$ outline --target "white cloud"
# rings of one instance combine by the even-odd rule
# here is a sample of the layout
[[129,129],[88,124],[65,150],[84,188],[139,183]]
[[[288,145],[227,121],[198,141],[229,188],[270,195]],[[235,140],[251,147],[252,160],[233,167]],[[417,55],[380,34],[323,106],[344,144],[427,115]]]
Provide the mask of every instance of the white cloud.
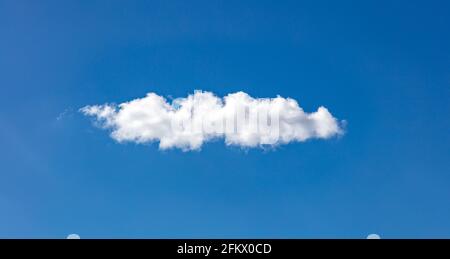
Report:
[[369,234],[367,237],[367,239],[381,239],[381,237],[377,234]]
[[70,234],[65,238],[68,239],[80,239],[80,236],[77,234]]
[[131,142],[140,143],[159,142],[160,149],[179,148],[186,151],[200,149],[204,142],[219,138],[223,138],[226,144],[244,147],[257,147],[267,145],[278,145],[293,142],[301,142],[313,138],[319,138],[326,139],[343,133],[340,123],[325,107],[321,106],[316,112],[306,113],[294,99],[277,96],[276,98],[254,98],[243,92],[232,93],[222,98],[215,96],[212,92],[196,91],[185,98],[178,98],[169,103],[165,98],[153,93],[148,93],[146,97],[137,99],[117,105],[109,104],[86,106],[79,110],[84,114],[95,117],[97,123],[103,128],[111,130],[111,137],[119,142]]

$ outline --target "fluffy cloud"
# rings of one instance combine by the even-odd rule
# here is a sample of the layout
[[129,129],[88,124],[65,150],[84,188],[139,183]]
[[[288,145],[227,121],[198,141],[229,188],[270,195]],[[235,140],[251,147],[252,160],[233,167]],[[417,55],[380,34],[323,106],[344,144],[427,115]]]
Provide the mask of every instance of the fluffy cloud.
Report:
[[276,98],[254,98],[243,92],[232,93],[222,98],[215,96],[212,92],[196,91],[185,98],[177,98],[170,103],[165,98],[154,93],[149,93],[144,97],[117,105],[109,104],[86,106],[79,110],[84,114],[94,117],[100,127],[110,130],[112,138],[119,142],[131,142],[140,143],[159,142],[159,149],[179,148],[186,151],[200,149],[204,142],[219,138],[223,138],[226,144],[244,147],[258,147],[268,145],[274,146],[291,142],[300,142],[313,138],[319,138],[326,139],[343,133],[340,123],[325,107],[321,106],[317,111],[306,114],[294,99],[277,96]]

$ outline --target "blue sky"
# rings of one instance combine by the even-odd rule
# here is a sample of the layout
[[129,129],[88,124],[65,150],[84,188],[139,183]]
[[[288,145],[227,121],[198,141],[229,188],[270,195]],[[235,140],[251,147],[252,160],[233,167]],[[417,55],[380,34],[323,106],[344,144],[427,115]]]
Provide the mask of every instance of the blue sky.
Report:
[[[387,238],[415,238],[450,237],[450,122],[449,118],[450,106],[450,4],[446,1],[19,1],[0,1],[0,231],[0,237],[61,238],[72,232],[84,238],[247,237],[290,238],[363,238],[371,232]],[[273,97],[279,95],[296,99],[305,110],[311,112],[324,104],[337,118],[347,120],[346,132],[342,137],[283,145],[274,150],[248,149],[225,146],[222,141],[206,143],[200,151],[159,150],[157,145],[118,144],[104,131],[93,127],[92,121],[77,111],[85,105],[130,101],[152,91],[164,96],[183,97],[196,89],[211,91],[221,96],[241,90],[255,97]]]

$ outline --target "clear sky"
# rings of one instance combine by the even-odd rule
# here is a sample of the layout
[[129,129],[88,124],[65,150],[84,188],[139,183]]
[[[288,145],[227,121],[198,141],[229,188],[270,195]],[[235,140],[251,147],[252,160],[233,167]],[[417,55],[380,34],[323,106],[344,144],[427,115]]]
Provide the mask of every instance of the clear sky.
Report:
[[[450,237],[450,5],[448,1],[115,1],[0,1],[0,237],[63,238],[70,233],[78,233],[82,238],[251,237],[284,238],[363,238],[372,232],[387,238],[412,237],[417,238]],[[221,141],[205,143],[199,151],[159,150],[157,144],[119,144],[77,110],[87,105],[124,102],[155,92],[163,96],[184,97],[197,89],[209,91],[221,96],[241,90],[255,97],[273,97],[277,95],[294,98],[309,113],[324,105],[338,119],[347,121],[344,136],[282,145],[274,150],[230,148]]]

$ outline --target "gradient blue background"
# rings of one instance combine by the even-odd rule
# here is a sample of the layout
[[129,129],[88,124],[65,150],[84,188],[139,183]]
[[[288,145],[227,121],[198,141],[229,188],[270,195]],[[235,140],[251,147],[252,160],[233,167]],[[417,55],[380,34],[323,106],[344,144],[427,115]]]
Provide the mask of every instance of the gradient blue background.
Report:
[[[295,238],[364,238],[370,233],[377,233],[385,238],[413,238],[450,237],[450,1],[45,1],[0,0],[0,237],[63,238],[70,233],[78,233],[82,238],[249,237]],[[324,104],[337,118],[348,121],[345,136],[329,140],[317,140],[280,146],[276,151],[248,150],[226,147],[221,141],[206,144],[201,151],[184,153],[178,150],[159,151],[156,145],[117,144],[102,130],[95,128],[89,119],[76,111],[82,106],[110,102],[118,103],[140,97],[151,91],[166,96],[183,97],[195,89],[212,91],[221,96],[241,90],[257,97],[292,96],[309,113]]]

